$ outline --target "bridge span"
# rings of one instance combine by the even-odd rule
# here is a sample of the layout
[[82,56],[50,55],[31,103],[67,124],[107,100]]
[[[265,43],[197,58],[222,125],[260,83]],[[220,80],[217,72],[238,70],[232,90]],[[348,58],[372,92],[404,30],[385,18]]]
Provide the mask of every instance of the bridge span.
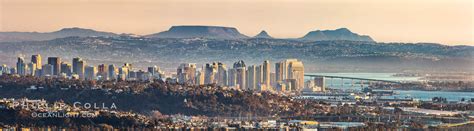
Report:
[[308,74],[304,74],[304,76],[311,77],[316,77],[333,78],[340,79],[357,80],[366,81],[383,82],[390,83],[399,84],[402,82],[398,81],[384,80],[378,79],[362,78],[353,77],[337,76],[321,75]]

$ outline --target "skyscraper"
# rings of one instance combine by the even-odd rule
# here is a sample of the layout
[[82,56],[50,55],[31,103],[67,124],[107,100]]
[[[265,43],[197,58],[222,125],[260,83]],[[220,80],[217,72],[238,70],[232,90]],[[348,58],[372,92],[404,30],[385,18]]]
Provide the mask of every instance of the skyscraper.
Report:
[[36,73],[37,67],[35,63],[29,63],[28,66],[28,70],[27,74],[32,76],[36,76]]
[[104,64],[102,64],[98,65],[98,67],[97,78],[101,80],[106,80],[110,79],[108,77],[108,73],[109,69],[108,71],[108,66]]
[[60,71],[61,71],[60,68],[61,59],[58,57],[48,57],[48,64],[52,65],[53,67],[53,75],[57,75],[55,76],[59,75]]
[[196,64],[194,63],[183,63],[178,67],[177,72],[178,83],[183,84],[188,84],[192,85],[196,84]]
[[109,64],[108,71],[108,77],[111,81],[112,80],[116,79],[117,71],[116,67],[114,66],[116,65],[111,64],[110,66]]
[[217,76],[217,85],[220,86],[227,86],[228,84],[228,76],[227,69],[226,65],[220,62],[218,63]]
[[263,77],[262,84],[265,85],[266,88],[269,88],[270,86],[270,62],[269,60],[265,60],[262,66],[262,73]]
[[296,80],[296,84],[295,89],[298,90],[303,89],[304,87],[304,67],[302,62],[300,61],[293,61],[295,62],[291,62],[288,67],[288,79],[294,79]]
[[72,68],[71,64],[64,62],[62,62],[61,65],[61,73],[67,74],[65,75],[67,76],[71,76],[72,74]]
[[16,71],[18,75],[22,76],[26,75],[27,66],[25,62],[23,57],[18,57],[17,61],[16,66],[17,71]]
[[96,67],[92,66],[88,66],[86,67],[85,68],[85,79],[88,80],[94,80],[96,79],[97,69]]
[[[287,89],[296,90],[302,89],[304,86],[304,67],[302,62],[297,60],[298,59],[289,59],[285,60],[275,64],[275,72],[276,82],[286,82],[288,86],[287,85]],[[288,80],[291,79],[293,80]]]
[[256,67],[255,65],[251,65],[250,67],[249,65],[246,73],[247,77],[246,75],[247,81],[246,79],[247,83],[247,86],[246,86],[248,90],[257,90],[257,86],[255,85],[257,85],[256,76]]
[[42,67],[42,58],[40,54],[36,54],[38,55],[32,55],[31,62],[35,64],[36,65],[36,69],[41,69]]
[[216,77],[218,65],[215,62],[211,64],[209,63],[205,64],[204,70],[205,72],[205,78],[204,83],[207,84],[215,84],[216,82]]
[[49,64],[46,64],[42,66],[42,74],[41,72],[42,76],[49,76],[53,75],[53,66]]
[[233,67],[235,70],[236,81],[236,85],[234,86],[238,86],[238,88],[242,89],[246,89],[246,66],[244,61],[242,60],[239,61],[234,63]]

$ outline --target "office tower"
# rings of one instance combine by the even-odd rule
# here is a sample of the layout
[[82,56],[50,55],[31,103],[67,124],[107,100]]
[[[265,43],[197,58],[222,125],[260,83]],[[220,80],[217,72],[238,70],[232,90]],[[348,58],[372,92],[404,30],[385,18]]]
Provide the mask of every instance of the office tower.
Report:
[[323,77],[316,77],[315,76],[314,81],[315,86],[319,87],[322,92],[325,92],[325,78]]
[[228,72],[228,86],[231,87],[235,87],[237,84],[237,78],[236,69],[229,69]]
[[41,69],[42,67],[42,58],[40,54],[36,54],[38,55],[32,55],[31,60],[31,62],[35,64],[36,65],[36,69]]
[[97,78],[101,80],[108,80],[108,73],[109,69],[108,71],[108,66],[107,66],[104,64],[100,64],[99,66],[98,64],[98,69]]
[[48,64],[44,64],[46,65],[43,65],[41,70],[42,70],[41,76],[52,76],[54,72],[53,73],[54,68],[53,65]]
[[153,76],[160,74],[159,73],[159,67],[155,65],[156,66],[150,67],[148,67],[148,71],[152,77]]
[[276,79],[276,74],[273,72],[271,72],[270,75],[270,86],[273,87],[277,84]]
[[132,68],[132,64],[128,63],[124,63],[123,67],[128,68],[129,71],[134,70]]
[[217,68],[217,63],[213,62],[215,63],[210,64],[210,63],[205,64],[204,70],[205,72],[205,79],[204,83],[207,84],[215,84],[216,82],[215,78],[216,80]]
[[196,85],[204,85],[205,76],[204,75],[203,68],[200,69],[202,70],[197,71],[196,80]]
[[282,82],[283,80],[283,69],[284,71],[283,66],[284,63],[280,62],[276,63],[275,64],[275,76],[276,82]]
[[246,73],[247,77],[246,75],[247,86],[246,84],[247,90],[258,90],[256,84],[256,69],[255,71],[256,66],[254,65],[250,66],[249,65]]
[[36,76],[36,73],[37,67],[35,63],[29,63],[28,66],[29,68],[27,74],[32,76]]
[[61,59],[58,57],[48,57],[48,64],[52,65],[53,67],[53,75],[57,75],[55,76],[59,75],[60,71],[60,67]]
[[72,65],[68,63],[64,62],[62,62],[61,65],[61,73],[63,73],[67,76],[71,76],[72,74]]
[[295,79],[296,81],[296,83],[295,90],[299,90],[303,88],[304,88],[304,67],[302,62],[300,61],[294,61],[296,62],[291,62],[288,67],[288,78],[291,79]]
[[262,71],[263,77],[262,84],[266,86],[265,87],[269,88],[270,86],[270,62],[269,60],[265,60],[262,66]]
[[79,66],[79,62],[82,61],[82,58],[76,57],[78,58],[73,58],[72,62],[73,70],[72,72],[75,74],[79,74],[79,72],[78,72],[80,67]]
[[227,86],[228,84],[228,80],[227,69],[226,65],[220,62],[218,63],[217,74],[217,85],[220,86]]
[[294,86],[290,87],[287,86],[287,89],[296,90],[302,89],[304,86],[304,67],[302,62],[297,60],[298,59],[288,59],[286,60],[285,60],[275,64],[276,80],[278,82],[282,81],[285,82],[290,82],[286,79],[294,79],[295,81],[294,83],[290,83]]
[[16,71],[18,75],[22,76],[26,75],[27,65],[26,65],[23,57],[18,57],[18,59],[16,65]]
[[263,67],[262,65],[258,65],[255,70],[256,70],[255,76],[256,84],[257,88],[260,90],[261,85],[263,82]]
[[119,68],[118,69],[118,79],[121,80],[126,80],[128,76],[129,72],[129,69],[126,67],[121,67]]
[[246,89],[246,66],[244,61],[242,60],[239,61],[234,63],[233,67],[235,70],[236,80],[236,84],[235,86],[241,89]]
[[9,70],[7,66],[4,64],[1,66],[0,67],[0,75],[5,74],[6,74],[10,71],[7,70]]
[[116,79],[117,74],[117,70],[115,66],[116,65],[111,64],[110,66],[109,64],[108,71],[108,77],[111,81],[112,80]]
[[192,85],[196,84],[196,64],[194,63],[181,63],[177,70],[177,82],[180,84],[187,84]]
[[85,74],[84,72],[85,78],[84,76],[85,80],[94,80],[96,79],[97,69],[96,67],[92,66],[88,66],[86,67],[85,68]]

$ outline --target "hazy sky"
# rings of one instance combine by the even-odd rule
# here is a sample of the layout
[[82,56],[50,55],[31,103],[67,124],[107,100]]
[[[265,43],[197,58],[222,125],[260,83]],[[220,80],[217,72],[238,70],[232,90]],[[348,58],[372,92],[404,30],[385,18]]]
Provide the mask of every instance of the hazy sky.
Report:
[[434,42],[455,45],[463,44],[468,45],[474,45],[473,22],[474,9],[472,0],[239,0],[195,0],[0,0],[0,31],[31,31],[46,32],[55,31],[65,27],[80,27],[119,33],[133,33],[143,35],[163,31],[174,25],[210,25],[229,26],[238,28],[240,32],[249,36],[255,35],[262,30],[266,30],[271,36],[285,38],[301,37],[310,31],[320,29],[333,29],[345,27],[357,33],[369,35],[377,41],[388,42]]

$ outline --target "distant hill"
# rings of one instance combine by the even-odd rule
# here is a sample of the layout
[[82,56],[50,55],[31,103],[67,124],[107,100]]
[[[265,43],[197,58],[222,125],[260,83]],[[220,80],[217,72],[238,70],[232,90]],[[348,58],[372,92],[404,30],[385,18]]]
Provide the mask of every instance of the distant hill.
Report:
[[162,32],[146,36],[146,37],[153,38],[200,38],[221,39],[237,39],[248,38],[248,36],[246,36],[240,33],[237,29],[232,27],[210,26],[173,26],[167,31]]
[[303,37],[298,40],[311,41],[325,41],[338,40],[357,41],[369,41],[373,42],[374,41],[370,36],[362,35],[357,34],[350,31],[349,29],[345,28],[338,28],[340,29],[332,30],[320,30],[312,31],[307,34]]
[[81,37],[113,37],[120,36],[117,34],[108,32],[96,31],[91,29],[87,29],[74,27],[75,28],[64,28],[58,31],[52,32],[43,32],[45,33],[39,32],[0,32],[0,42],[10,42],[29,41],[38,41],[49,40],[74,36]]
[[274,38],[272,37],[264,30],[263,29],[260,33],[253,37],[254,38],[264,38],[270,39]]

